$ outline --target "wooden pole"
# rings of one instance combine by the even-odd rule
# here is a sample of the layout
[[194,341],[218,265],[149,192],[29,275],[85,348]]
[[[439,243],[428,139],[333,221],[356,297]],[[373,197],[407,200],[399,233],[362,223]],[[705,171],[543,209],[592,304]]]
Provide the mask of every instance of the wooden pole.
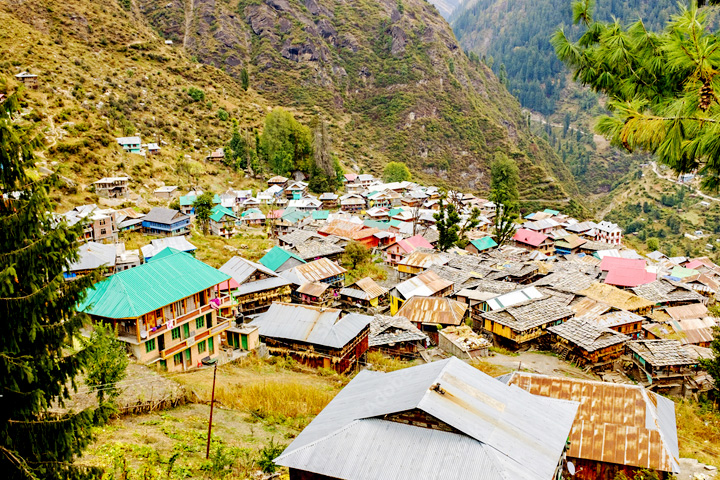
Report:
[[210,447],[211,438],[212,422],[214,404],[214,400],[215,384],[216,378],[217,362],[214,367],[213,377],[213,381],[211,399],[211,404],[209,422],[207,443],[206,452],[206,459],[209,459]]

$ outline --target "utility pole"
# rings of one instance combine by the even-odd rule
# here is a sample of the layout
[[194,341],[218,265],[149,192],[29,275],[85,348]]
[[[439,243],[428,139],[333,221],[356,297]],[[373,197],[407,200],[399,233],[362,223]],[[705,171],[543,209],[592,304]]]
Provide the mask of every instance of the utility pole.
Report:
[[208,434],[206,452],[206,459],[209,459],[210,447],[211,438],[212,422],[214,404],[215,382],[216,380],[217,362],[214,367],[212,388],[210,413],[208,430]]

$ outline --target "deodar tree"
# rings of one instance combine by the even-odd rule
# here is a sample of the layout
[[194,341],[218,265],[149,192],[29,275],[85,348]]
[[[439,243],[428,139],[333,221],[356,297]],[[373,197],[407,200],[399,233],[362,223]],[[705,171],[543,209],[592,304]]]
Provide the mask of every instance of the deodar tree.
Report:
[[499,153],[495,157],[491,166],[491,179],[490,200],[496,204],[496,213],[494,221],[494,230],[495,240],[498,245],[502,245],[510,239],[514,234],[514,220],[518,217],[519,203],[519,194],[518,189],[519,175],[519,171],[516,163],[505,155]]
[[707,28],[706,8],[678,6],[680,12],[670,20],[662,33],[649,32],[641,20],[625,27],[618,22],[608,23],[594,21],[592,17],[594,1],[582,0],[573,5],[574,21],[585,26],[585,31],[577,42],[570,41],[562,29],[553,34],[552,43],[559,58],[573,70],[575,79],[608,96],[607,107],[612,115],[599,118],[597,131],[609,138],[613,144],[629,150],[641,149],[653,153],[659,161],[679,172],[689,172],[697,169],[706,188],[717,190],[720,185],[720,63],[720,42],[717,34]]
[[33,151],[39,144],[29,131],[10,121],[9,116],[18,106],[17,96],[11,95],[0,107],[0,319],[3,329],[0,342],[0,477],[7,479],[72,479],[96,477],[100,472],[73,464],[91,439],[91,426],[105,417],[105,407],[78,412],[56,413],[53,407],[62,406],[63,400],[68,398],[76,376],[86,366],[90,349],[74,351],[69,348],[72,338],[78,335],[84,318],[75,307],[95,280],[93,276],[81,276],[72,281],[65,281],[63,273],[73,260],[78,259],[78,240],[83,232],[83,224],[69,225],[54,218],[48,191],[59,184],[58,176],[54,175],[39,179],[29,176],[26,170],[33,167]]

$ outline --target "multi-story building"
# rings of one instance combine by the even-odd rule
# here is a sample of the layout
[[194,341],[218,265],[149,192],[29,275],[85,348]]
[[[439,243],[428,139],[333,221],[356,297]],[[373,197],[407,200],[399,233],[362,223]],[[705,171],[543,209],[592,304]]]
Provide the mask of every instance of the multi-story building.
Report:
[[95,192],[98,196],[112,199],[117,198],[127,198],[129,194],[129,177],[105,177],[93,183],[95,190]]
[[89,292],[79,309],[89,314],[93,321],[111,323],[118,333],[118,338],[124,342],[139,362],[147,364],[157,364],[169,371],[181,371],[196,367],[205,357],[218,358],[221,335],[231,324],[231,319],[222,317],[217,314],[230,300],[229,296],[219,297],[217,286],[231,278],[188,254],[167,249],[154,256],[152,262],[120,272],[96,284]]
[[83,236],[86,241],[92,241],[100,243],[114,243],[118,241],[118,228],[116,220],[116,211],[112,209],[101,209],[95,204],[77,206],[73,209],[61,215],[71,227],[79,222],[85,222],[84,232]]
[[143,230],[147,233],[155,235],[166,235],[170,236],[179,235],[183,235],[189,233],[190,217],[176,210],[160,207],[154,207],[143,219],[142,224]]

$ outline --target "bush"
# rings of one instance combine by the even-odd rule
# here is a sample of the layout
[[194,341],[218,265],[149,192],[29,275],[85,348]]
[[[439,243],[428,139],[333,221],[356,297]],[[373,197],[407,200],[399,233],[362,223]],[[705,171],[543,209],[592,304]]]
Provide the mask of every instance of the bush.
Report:
[[229,119],[229,115],[228,112],[221,108],[217,112],[217,117],[222,121],[226,121]]
[[272,438],[269,445],[260,450],[260,458],[258,463],[264,474],[273,474],[278,468],[274,461],[284,450],[285,446],[280,444],[276,444]]
[[195,87],[190,87],[187,92],[189,96],[194,100],[192,101],[199,102],[204,101],[205,97],[204,91],[199,89]]

